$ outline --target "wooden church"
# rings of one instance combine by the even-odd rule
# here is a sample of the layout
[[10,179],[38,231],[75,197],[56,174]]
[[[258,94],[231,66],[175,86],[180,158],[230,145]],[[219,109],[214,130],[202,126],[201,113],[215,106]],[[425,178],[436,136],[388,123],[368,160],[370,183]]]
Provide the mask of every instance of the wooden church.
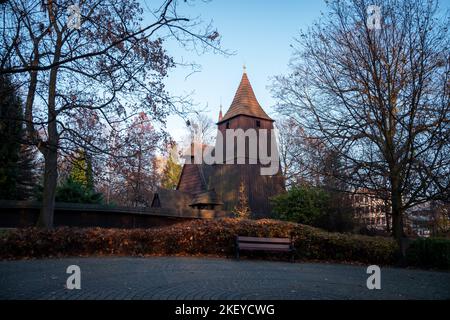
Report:
[[[274,120],[269,117],[257,101],[244,67],[244,72],[240,83],[231,105],[227,112],[222,117],[222,109],[219,115],[218,132],[222,133],[223,139],[222,145],[216,142],[215,151],[219,148],[223,148],[224,159],[234,159],[233,164],[220,163],[210,164],[203,163],[197,164],[193,161],[184,165],[176,190],[160,190],[154,196],[152,206],[181,209],[185,207],[214,210],[218,209],[232,212],[238,201],[239,192],[246,192],[250,209],[253,217],[258,218],[271,216],[270,197],[277,195],[285,191],[284,180],[282,176],[279,163],[277,163],[278,169],[277,173],[273,175],[261,175],[261,167],[264,167],[259,158],[259,143],[256,147],[258,151],[257,158],[250,161],[254,153],[249,152],[249,142],[247,141],[244,155],[245,159],[236,159],[243,153],[237,153],[236,148],[227,154],[226,145],[226,129],[241,129],[245,131],[249,129],[256,129],[258,143],[261,129],[267,129],[268,137],[267,153],[278,152],[275,141],[270,141],[270,134],[273,129]],[[242,184],[245,188],[240,188]]]

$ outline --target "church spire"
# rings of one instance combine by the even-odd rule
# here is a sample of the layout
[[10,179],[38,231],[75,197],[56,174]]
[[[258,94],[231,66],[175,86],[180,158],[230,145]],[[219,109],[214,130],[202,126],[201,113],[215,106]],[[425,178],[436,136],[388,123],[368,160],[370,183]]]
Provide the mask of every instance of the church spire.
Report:
[[219,122],[219,123],[235,117],[239,115],[244,115],[266,120],[273,121],[265,112],[260,105],[256,98],[246,72],[246,67],[244,66],[242,77],[238,88],[235,94],[232,104],[228,110]]
[[223,116],[222,111],[222,102],[220,105],[219,120],[219,122],[222,121]]

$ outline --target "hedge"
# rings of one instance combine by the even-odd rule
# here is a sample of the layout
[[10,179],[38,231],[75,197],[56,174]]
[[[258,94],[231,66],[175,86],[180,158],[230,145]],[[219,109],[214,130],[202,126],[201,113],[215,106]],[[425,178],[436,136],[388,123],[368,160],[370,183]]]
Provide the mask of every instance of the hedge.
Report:
[[[0,259],[7,259],[103,255],[141,256],[154,255],[215,255],[224,256],[233,254],[235,235],[269,237],[294,237],[297,250],[297,259],[310,260],[328,260],[380,264],[391,264],[395,262],[397,250],[397,246],[393,240],[388,238],[332,233],[308,226],[295,223],[264,219],[260,220],[240,220],[228,218],[214,220],[197,220],[165,227],[149,229],[134,229],[70,228],[64,227],[51,230],[46,230],[31,228],[13,230],[0,238]],[[271,258],[285,258],[279,255],[270,255]]]
[[432,238],[427,239],[418,239],[413,241],[407,250],[406,259],[408,265],[430,268],[450,269],[450,240],[446,239]]
[[4,238],[10,231],[7,229],[0,229],[0,240],[3,236]]

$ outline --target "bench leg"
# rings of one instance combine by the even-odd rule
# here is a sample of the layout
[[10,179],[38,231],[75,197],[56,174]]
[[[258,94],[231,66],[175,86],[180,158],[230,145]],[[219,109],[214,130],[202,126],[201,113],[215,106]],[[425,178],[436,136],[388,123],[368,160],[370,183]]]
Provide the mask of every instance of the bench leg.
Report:
[[240,258],[239,253],[239,249],[236,249],[236,259],[239,260]]

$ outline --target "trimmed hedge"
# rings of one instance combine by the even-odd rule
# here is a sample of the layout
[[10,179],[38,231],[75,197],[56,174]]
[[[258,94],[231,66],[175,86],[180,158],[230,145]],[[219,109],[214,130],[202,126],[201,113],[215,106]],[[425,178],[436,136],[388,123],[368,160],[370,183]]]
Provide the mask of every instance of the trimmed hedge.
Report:
[[406,260],[408,265],[430,268],[450,269],[450,240],[446,239],[432,238],[426,239],[418,239],[413,241],[409,247],[406,254]]
[[[46,230],[31,228],[15,230],[0,238],[0,258],[5,259],[100,255],[121,255],[134,256],[157,255],[233,255],[235,235],[269,237],[294,237],[297,249],[297,259],[325,260],[382,264],[392,264],[396,261],[397,253],[397,245],[392,239],[386,238],[334,233],[330,233],[316,228],[295,223],[272,220],[242,220],[226,218],[215,220],[197,220],[160,228],[144,229],[61,228]],[[271,255],[271,258],[284,258],[279,255]]]

